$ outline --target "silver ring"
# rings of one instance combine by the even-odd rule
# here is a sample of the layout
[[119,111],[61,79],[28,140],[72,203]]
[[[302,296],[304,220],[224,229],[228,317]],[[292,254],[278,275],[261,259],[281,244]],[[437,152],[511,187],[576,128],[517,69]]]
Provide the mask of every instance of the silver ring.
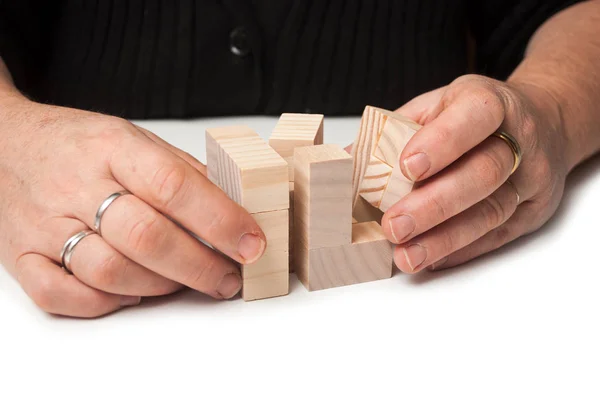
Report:
[[78,233],[69,238],[63,247],[60,255],[62,267],[71,274],[70,264],[73,253],[76,246],[86,237],[93,234],[97,233],[89,229]]
[[94,228],[97,233],[102,237],[101,230],[101,223],[103,216],[106,211],[115,200],[122,196],[131,194],[128,190],[122,190],[124,191],[117,192],[111,195],[103,201],[98,210],[95,217]]

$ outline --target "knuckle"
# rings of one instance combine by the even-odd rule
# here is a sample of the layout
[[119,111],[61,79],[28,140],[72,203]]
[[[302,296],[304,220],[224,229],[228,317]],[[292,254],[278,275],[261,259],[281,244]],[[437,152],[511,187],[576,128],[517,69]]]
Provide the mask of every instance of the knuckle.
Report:
[[167,209],[173,206],[178,198],[180,197],[186,185],[186,171],[184,167],[176,164],[166,164],[157,169],[152,178],[152,186],[154,190],[154,199],[162,208]]
[[105,116],[100,124],[98,129],[96,132],[96,139],[101,143],[109,143],[114,144],[120,142],[124,135],[124,133],[130,131],[131,127],[131,123],[123,119],[117,117],[109,116]]
[[30,293],[30,297],[39,308],[46,312],[51,313],[55,312],[55,304],[57,299],[60,294],[56,287],[53,283],[51,279],[41,275],[37,282],[37,285],[31,289]]
[[442,221],[447,219],[452,216],[451,212],[449,208],[440,198],[435,195],[431,195],[427,200],[425,204],[425,207],[435,220],[439,220]]
[[491,150],[487,151],[481,151],[480,156],[480,161],[478,169],[477,178],[479,180],[482,187],[486,192],[490,192],[497,188],[504,181],[507,174],[509,172],[508,167],[503,160],[501,155],[495,150]]
[[487,230],[493,229],[504,223],[508,218],[509,213],[505,207],[495,194],[493,194],[482,201],[482,208],[483,218],[486,223]]
[[496,91],[489,87],[483,86],[472,91],[470,99],[475,109],[480,116],[490,124],[493,125],[500,126],[504,119],[505,115],[505,109],[504,102],[500,95]]
[[454,252],[458,249],[457,242],[454,236],[451,232],[445,232],[440,238],[439,246],[438,246],[441,250],[441,252],[437,254],[441,256],[446,256]]
[[496,229],[496,239],[493,241],[497,243],[493,246],[493,249],[496,249],[508,243],[513,239],[513,235],[511,231],[508,227],[504,226],[501,226]]
[[91,276],[92,280],[96,282],[98,286],[104,287],[121,285],[122,278],[125,268],[125,264],[121,261],[122,257],[115,253],[112,253],[100,259],[99,262],[92,267],[92,274]]
[[141,216],[131,227],[127,234],[127,245],[136,252],[141,253],[153,253],[161,246],[165,238],[165,234],[166,228],[161,228],[160,216],[149,212]]
[[206,293],[212,290],[216,290],[216,286],[210,286],[210,276],[218,267],[219,261],[215,258],[210,258],[205,261],[201,266],[195,267],[185,279],[184,284],[195,289]]

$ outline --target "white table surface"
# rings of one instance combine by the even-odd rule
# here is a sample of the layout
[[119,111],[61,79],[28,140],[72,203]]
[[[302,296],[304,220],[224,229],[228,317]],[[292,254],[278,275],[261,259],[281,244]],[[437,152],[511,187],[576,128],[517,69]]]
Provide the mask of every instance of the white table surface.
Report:
[[[293,275],[290,296],[249,303],[238,300],[218,303],[190,290],[167,298],[149,299],[138,306],[97,320],[78,320],[49,316],[38,310],[4,270],[0,271],[0,397],[138,397],[191,395],[210,397],[359,396],[368,397],[399,396],[548,397],[600,397],[600,261],[598,256],[600,213],[600,156],[577,169],[569,179],[565,198],[556,216],[539,232],[455,270],[411,276],[398,273],[390,280],[308,293]],[[246,123],[266,138],[276,122],[271,118],[239,118],[168,122],[144,122],[140,124],[204,161],[204,128],[211,126]],[[356,118],[326,120],[326,142],[345,145],[353,139],[359,123]]]

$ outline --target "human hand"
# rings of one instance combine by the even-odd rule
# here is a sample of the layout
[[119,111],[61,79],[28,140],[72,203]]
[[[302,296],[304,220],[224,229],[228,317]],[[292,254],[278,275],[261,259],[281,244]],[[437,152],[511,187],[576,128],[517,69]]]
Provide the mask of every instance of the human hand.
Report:
[[[242,264],[254,262],[264,252],[266,238],[252,217],[205,177],[205,166],[191,156],[165,142],[153,134],[124,120],[84,111],[38,104],[21,97],[12,97],[0,105],[0,232],[0,261],[17,280],[38,306],[50,313],[80,317],[95,317],[115,311],[125,306],[138,304],[141,297],[168,294],[187,286],[218,299],[232,298],[241,288],[239,270],[230,258]],[[108,196],[123,189],[133,193],[119,198],[106,210],[101,223],[102,236],[95,234],[86,237],[76,247],[70,264],[72,275],[61,268],[61,250],[66,241],[78,232],[93,228],[97,209]],[[229,258],[219,254],[190,235],[188,231],[203,239]]]
[[[397,111],[425,126],[410,141],[401,154],[400,163],[404,175],[417,183],[414,190],[386,212],[381,222],[386,236],[397,245],[394,254],[395,263],[404,272],[415,273],[425,269],[441,269],[456,266],[502,246],[541,227],[557,209],[562,196],[566,177],[573,165],[567,161],[569,144],[562,129],[557,105],[543,89],[531,85],[502,82],[480,76],[470,75],[459,78],[450,85],[415,98]],[[513,175],[514,155],[507,143],[491,134],[499,130],[509,134],[520,144],[523,154],[522,163]]]

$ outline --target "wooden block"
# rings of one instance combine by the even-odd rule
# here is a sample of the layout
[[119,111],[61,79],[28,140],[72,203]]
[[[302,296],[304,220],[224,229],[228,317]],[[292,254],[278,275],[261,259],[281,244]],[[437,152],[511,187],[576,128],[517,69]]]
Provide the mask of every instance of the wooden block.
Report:
[[258,213],[252,215],[267,237],[267,247],[263,256],[255,263],[241,266],[243,283],[242,298],[247,301],[286,295],[289,291],[289,212],[287,209],[277,211]]
[[293,251],[294,241],[293,237],[293,233],[294,227],[293,229],[294,222],[293,224],[294,216],[294,182],[290,182],[289,185],[290,210],[289,215],[289,265],[290,273],[294,273]]
[[207,172],[209,180],[219,186],[218,175],[218,141],[225,139],[232,139],[250,137],[254,137],[258,135],[253,130],[246,126],[229,126],[227,127],[211,128],[207,129],[205,135],[206,139],[207,161]]
[[374,156],[371,156],[371,160],[361,183],[359,193],[362,197],[375,207],[379,207],[393,170],[387,163],[385,163]]
[[253,213],[289,209],[289,188],[287,164],[266,142],[257,136],[228,139],[222,139],[218,141],[219,152],[218,153],[219,185],[228,195],[232,199],[245,208],[249,213]]
[[269,145],[288,162],[289,181],[294,181],[294,166],[293,161],[294,149],[298,147],[310,146],[323,144],[323,124],[324,116],[316,114],[297,114],[283,113],[269,140]]
[[353,235],[351,244],[334,247],[326,247],[309,250],[305,258],[304,271],[297,273],[308,290],[312,291],[325,289],[390,278],[392,274],[393,260],[393,246],[384,236],[380,225],[375,222],[353,224]]
[[381,211],[385,212],[405,196],[412,191],[414,184],[412,181],[405,177],[400,168],[398,163],[393,169],[380,203],[378,207]]
[[353,172],[353,207],[357,202],[358,195],[365,184],[367,189],[373,189],[369,181],[365,181],[365,175],[376,175],[374,170],[369,171],[373,156],[397,171],[392,170],[387,186],[380,199],[379,205],[377,205],[380,191],[371,195],[366,195],[368,201],[385,211],[392,205],[392,201],[399,196],[405,195],[408,180],[403,176],[399,168],[399,158],[402,151],[412,136],[422,127],[418,124],[399,114],[378,108],[367,106],[364,111],[360,130],[353,146],[354,167]]
[[398,114],[383,110],[378,111],[387,116],[379,137],[373,154],[380,160],[393,167],[398,163],[401,153],[409,141],[422,126],[409,119]]
[[352,158],[342,149],[335,145],[321,145],[315,146],[296,148],[294,156],[295,166],[294,201],[294,252],[301,244],[309,249],[342,245],[351,243],[352,235],[351,221],[352,215]]
[[294,202],[294,259],[296,274],[309,291],[318,290],[387,278],[392,276],[392,245],[386,239],[378,222],[354,223],[352,216],[352,159],[339,147],[330,145],[296,148],[294,157],[295,165]]
[[356,205],[353,210],[353,216],[357,221],[361,223],[365,222],[374,221],[380,224],[383,216],[383,212],[378,208],[374,207],[363,198],[359,197]]
[[352,197],[354,206],[358,198],[361,184],[370,162],[374,149],[379,137],[380,129],[384,121],[385,116],[378,111],[378,108],[367,106],[364,110],[358,135],[354,142],[352,149],[352,156],[354,160],[353,171],[353,180],[352,178],[353,190]]

